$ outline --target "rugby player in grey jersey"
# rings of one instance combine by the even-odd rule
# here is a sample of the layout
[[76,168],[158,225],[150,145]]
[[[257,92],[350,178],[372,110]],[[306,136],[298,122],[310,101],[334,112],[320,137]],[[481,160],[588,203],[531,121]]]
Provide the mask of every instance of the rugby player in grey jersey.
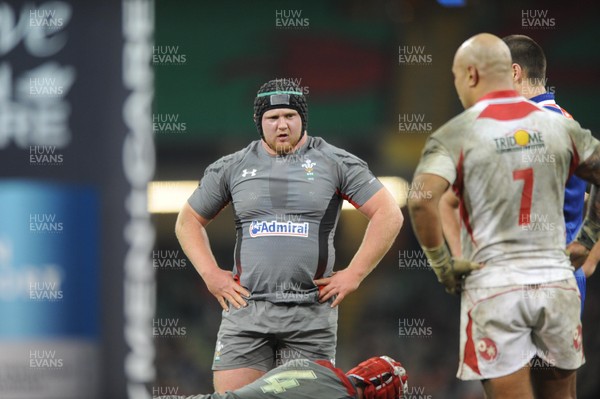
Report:
[[162,396],[155,399],[321,399],[400,399],[408,395],[408,375],[400,363],[386,356],[370,358],[356,366],[345,374],[339,369],[335,368],[330,362],[324,361],[293,360],[274,369],[261,378],[240,389],[222,394],[200,395],[184,397],[177,395]]
[[[176,225],[176,234],[184,251],[224,310],[218,335],[213,364],[215,391],[220,392],[237,389],[259,378],[276,365],[276,353],[284,353],[286,359],[334,360],[335,356],[337,321],[337,305],[361,283],[391,247],[402,225],[403,217],[393,198],[361,159],[316,137],[309,137],[306,131],[308,115],[305,96],[290,80],[270,80],[260,88],[254,103],[254,120],[262,139],[250,143],[246,148],[220,159],[207,167],[199,186],[181,210]],[[362,243],[348,266],[334,273],[334,234],[344,198],[370,220]],[[232,204],[237,238],[234,254],[233,271],[220,268],[212,253],[205,227],[228,204]]]

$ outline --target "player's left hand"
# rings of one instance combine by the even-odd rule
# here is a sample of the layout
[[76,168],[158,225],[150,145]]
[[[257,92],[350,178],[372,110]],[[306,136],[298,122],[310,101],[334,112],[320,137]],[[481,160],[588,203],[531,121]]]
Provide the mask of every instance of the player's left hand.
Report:
[[335,307],[341,303],[346,296],[357,289],[361,283],[362,279],[359,275],[350,269],[347,268],[333,273],[332,276],[315,280],[313,281],[319,288],[319,300],[321,303],[325,302],[335,295],[336,297],[330,307]]

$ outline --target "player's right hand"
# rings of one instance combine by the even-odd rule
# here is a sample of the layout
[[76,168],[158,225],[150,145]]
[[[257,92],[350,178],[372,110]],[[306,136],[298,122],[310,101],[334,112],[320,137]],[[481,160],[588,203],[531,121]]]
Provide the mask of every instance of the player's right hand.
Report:
[[250,293],[235,280],[232,272],[225,271],[221,269],[216,269],[207,273],[202,276],[208,289],[215,297],[221,306],[225,311],[229,311],[228,303],[233,305],[237,309],[247,306],[247,303],[243,297],[249,298]]
[[446,244],[440,246],[435,248],[422,248],[428,259],[431,266],[437,277],[439,282],[445,286],[447,292],[451,294],[458,294],[461,290],[462,284],[462,279],[468,275],[471,271],[480,269],[484,266],[464,259],[452,258]]
[[471,271],[480,269],[484,266],[464,259],[452,258],[447,267],[441,268],[433,268],[438,278],[438,281],[444,285],[448,293],[452,294],[456,294],[460,293],[462,286],[462,281]]

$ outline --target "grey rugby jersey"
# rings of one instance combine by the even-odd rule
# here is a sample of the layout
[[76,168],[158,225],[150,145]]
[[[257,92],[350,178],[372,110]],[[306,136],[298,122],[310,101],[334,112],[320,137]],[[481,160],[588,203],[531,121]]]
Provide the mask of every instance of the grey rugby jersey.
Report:
[[353,155],[328,143],[317,137],[309,137],[304,146],[294,153],[286,155],[269,155],[258,139],[240,151],[222,158],[207,167],[199,186],[188,200],[191,207],[205,219],[212,219],[230,202],[233,208],[237,239],[234,256],[234,274],[251,293],[251,299],[268,301],[276,303],[309,303],[318,301],[318,290],[312,280],[330,275],[334,266],[335,257],[333,239],[343,199],[347,199],[356,207],[360,207],[383,187],[369,170],[365,162]]
[[314,399],[318,398],[329,399],[354,399],[358,397],[354,386],[341,370],[334,368],[331,364],[324,362],[317,363],[302,359],[296,359],[272,370],[259,379],[244,387],[234,391],[229,391],[224,394],[201,395],[184,397],[175,395],[161,397],[157,399]]

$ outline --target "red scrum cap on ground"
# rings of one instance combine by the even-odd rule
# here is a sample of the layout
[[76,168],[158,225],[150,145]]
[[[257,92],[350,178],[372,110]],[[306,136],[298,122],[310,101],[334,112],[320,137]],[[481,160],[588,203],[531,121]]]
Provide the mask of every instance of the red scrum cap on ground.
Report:
[[365,399],[401,399],[408,391],[408,376],[403,366],[398,362],[387,356],[381,356],[371,358],[362,362],[358,365],[350,370],[345,374],[349,377],[359,380],[357,384],[362,385]]

